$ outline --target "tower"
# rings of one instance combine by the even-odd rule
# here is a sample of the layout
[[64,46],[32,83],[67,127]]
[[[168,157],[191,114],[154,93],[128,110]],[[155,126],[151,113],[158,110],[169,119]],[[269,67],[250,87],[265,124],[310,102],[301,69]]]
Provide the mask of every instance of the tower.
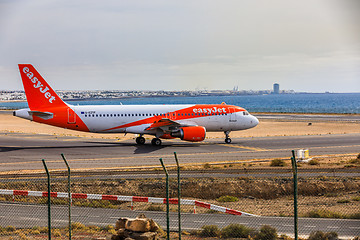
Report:
[[279,94],[280,92],[279,84],[278,83],[274,83],[276,84],[273,84],[273,93],[275,94]]

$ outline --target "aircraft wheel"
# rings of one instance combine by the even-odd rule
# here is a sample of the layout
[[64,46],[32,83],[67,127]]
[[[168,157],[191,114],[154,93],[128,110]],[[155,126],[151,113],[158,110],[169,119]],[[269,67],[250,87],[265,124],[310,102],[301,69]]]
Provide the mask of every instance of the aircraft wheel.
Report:
[[153,138],[151,142],[152,144],[152,145],[156,146],[160,146],[162,142],[161,141],[159,138],[154,138],[154,140]]
[[136,139],[136,143],[139,145],[141,145],[145,144],[145,138],[143,137],[137,137]]
[[231,138],[226,138],[225,141],[225,143],[230,144],[231,142]]

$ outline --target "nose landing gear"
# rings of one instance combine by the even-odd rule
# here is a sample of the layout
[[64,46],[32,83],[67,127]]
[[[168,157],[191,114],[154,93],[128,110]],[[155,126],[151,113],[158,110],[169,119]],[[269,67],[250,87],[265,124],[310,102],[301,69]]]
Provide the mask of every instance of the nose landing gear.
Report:
[[224,131],[225,137],[225,143],[230,144],[231,142],[231,138],[229,136],[230,131]]

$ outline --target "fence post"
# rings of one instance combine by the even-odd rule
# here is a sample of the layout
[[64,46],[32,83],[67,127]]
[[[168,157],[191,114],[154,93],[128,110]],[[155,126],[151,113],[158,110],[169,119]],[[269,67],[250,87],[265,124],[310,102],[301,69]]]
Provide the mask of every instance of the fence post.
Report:
[[179,240],[181,240],[181,202],[180,204],[181,198],[181,190],[180,173],[180,168],[176,152],[174,152],[174,154],[177,166],[177,170],[178,184],[178,220],[179,236]]
[[170,228],[169,223],[170,225],[169,216],[169,179],[167,170],[163,162],[162,158],[159,159],[166,175],[166,209],[167,231],[167,239],[169,240],[170,238]]
[[293,178],[294,197],[294,230],[295,240],[298,240],[298,210],[297,199],[298,195],[297,180],[297,165],[295,156],[295,152],[296,151],[292,150],[292,155],[291,162],[292,160]]
[[51,240],[51,194],[50,175],[46,164],[44,159],[42,159],[42,162],[46,171],[47,176],[48,188],[48,239]]
[[69,240],[71,240],[72,236],[71,219],[71,206],[72,202],[71,195],[71,173],[69,165],[63,153],[61,153],[61,155],[67,167],[68,171],[68,211],[69,217],[68,215],[69,223]]

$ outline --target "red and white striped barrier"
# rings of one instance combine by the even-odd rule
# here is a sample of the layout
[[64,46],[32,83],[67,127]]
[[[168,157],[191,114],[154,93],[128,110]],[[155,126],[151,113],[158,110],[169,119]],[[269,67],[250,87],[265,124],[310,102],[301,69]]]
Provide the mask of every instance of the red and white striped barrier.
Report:
[[[81,199],[104,200],[126,201],[129,202],[144,202],[153,203],[166,204],[166,198],[145,197],[131,196],[109,195],[94,194],[72,193],[71,196],[72,199]],[[196,200],[192,200],[180,199],[180,204],[187,205],[191,205],[209,209],[229,214],[233,215],[256,216],[252,214],[231,209],[216,205],[198,201]],[[25,196],[44,197],[48,197],[48,192],[33,191],[17,190],[12,190],[0,189],[0,195]],[[68,193],[62,192],[51,192],[49,196],[56,198],[68,198]],[[170,198],[169,201],[170,204],[178,204],[178,199]]]

